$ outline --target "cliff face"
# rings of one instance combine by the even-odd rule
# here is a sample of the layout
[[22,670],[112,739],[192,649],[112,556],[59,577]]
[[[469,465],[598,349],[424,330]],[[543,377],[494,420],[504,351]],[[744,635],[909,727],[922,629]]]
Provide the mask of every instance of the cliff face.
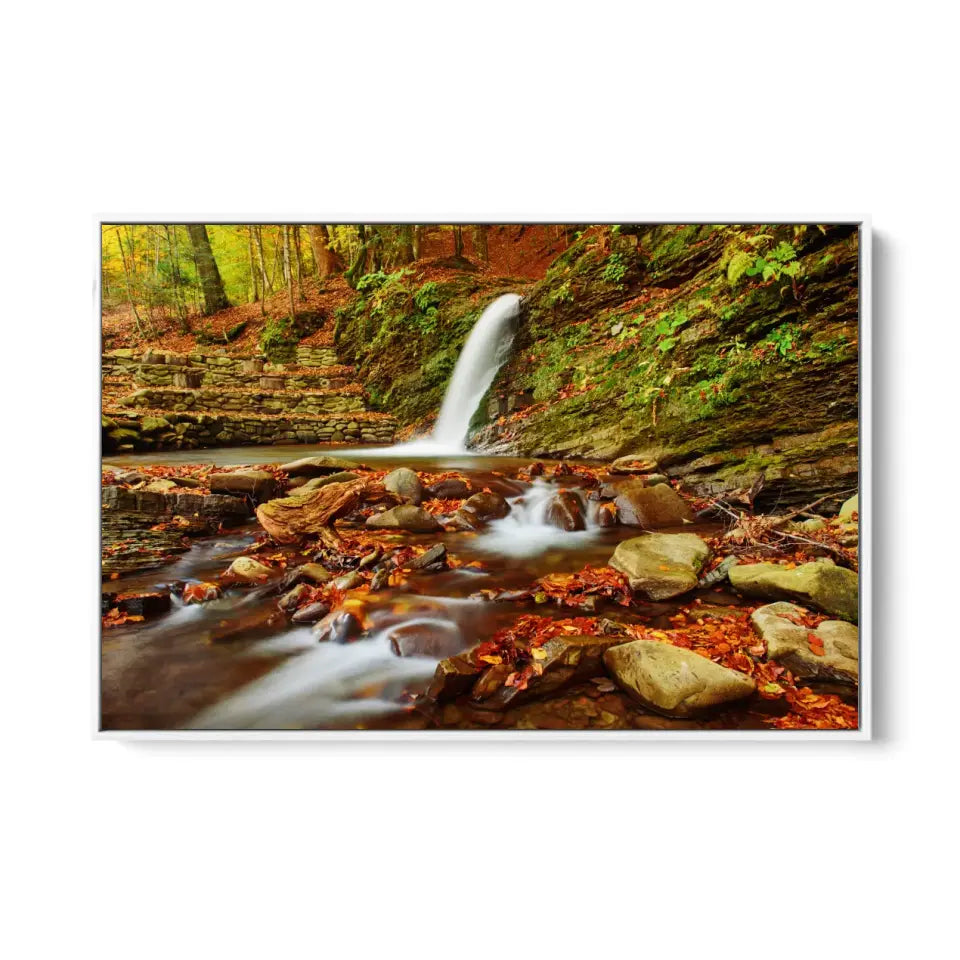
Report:
[[763,481],[759,504],[802,502],[820,493],[856,485],[858,428],[858,238],[856,226],[664,225],[589,229],[558,259],[526,298],[514,357],[498,378],[488,409],[489,421],[477,440],[523,455],[604,459],[634,453],[655,457],[665,471],[699,494],[720,494],[753,487]]

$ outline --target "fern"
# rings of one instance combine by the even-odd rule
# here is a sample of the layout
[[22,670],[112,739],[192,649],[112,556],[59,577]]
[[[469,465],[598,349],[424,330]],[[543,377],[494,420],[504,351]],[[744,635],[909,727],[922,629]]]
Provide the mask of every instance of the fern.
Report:
[[735,286],[739,280],[753,263],[754,259],[752,255],[743,251],[735,253],[728,264],[727,273],[727,278],[730,285]]

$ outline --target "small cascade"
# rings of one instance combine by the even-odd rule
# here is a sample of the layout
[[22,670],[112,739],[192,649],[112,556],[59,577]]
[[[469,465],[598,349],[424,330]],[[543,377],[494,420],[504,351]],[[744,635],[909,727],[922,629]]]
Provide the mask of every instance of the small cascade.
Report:
[[565,488],[579,499],[586,527],[584,531],[568,532],[550,523],[548,517],[551,502],[562,488],[538,479],[520,496],[509,500],[511,509],[508,515],[489,524],[486,530],[475,539],[474,546],[482,552],[496,553],[518,558],[534,556],[553,548],[569,550],[575,544],[592,538],[599,530],[594,507],[578,489]]

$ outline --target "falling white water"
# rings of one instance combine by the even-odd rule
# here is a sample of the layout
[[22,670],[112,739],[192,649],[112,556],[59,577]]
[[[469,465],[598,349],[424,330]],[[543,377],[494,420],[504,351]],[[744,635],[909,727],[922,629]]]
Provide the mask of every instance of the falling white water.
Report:
[[568,551],[592,539],[600,529],[596,519],[596,504],[584,500],[579,491],[571,491],[580,499],[587,530],[569,533],[548,522],[548,513],[551,502],[561,488],[538,479],[520,496],[509,500],[511,511],[504,517],[489,523],[485,531],[472,540],[472,547],[479,551],[518,558],[535,556],[554,548]]
[[498,371],[507,358],[515,332],[515,322],[519,315],[520,296],[513,294],[504,294],[487,306],[471,331],[456,364],[453,375],[445,393],[440,412],[432,434],[433,441],[440,446],[459,449],[463,448],[471,420]]

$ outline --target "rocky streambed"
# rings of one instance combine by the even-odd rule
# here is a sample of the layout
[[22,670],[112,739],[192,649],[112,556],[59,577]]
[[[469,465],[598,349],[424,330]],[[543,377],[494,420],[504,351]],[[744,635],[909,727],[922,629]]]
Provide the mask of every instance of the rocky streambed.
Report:
[[692,497],[650,462],[627,456],[610,465],[478,457],[411,457],[393,451],[347,451],[284,462],[281,450],[237,450],[113,458],[103,470],[103,561],[102,724],[105,729],[768,729],[851,729],[857,727],[858,645],[857,503],[848,490],[776,516],[755,516],[746,505]]

